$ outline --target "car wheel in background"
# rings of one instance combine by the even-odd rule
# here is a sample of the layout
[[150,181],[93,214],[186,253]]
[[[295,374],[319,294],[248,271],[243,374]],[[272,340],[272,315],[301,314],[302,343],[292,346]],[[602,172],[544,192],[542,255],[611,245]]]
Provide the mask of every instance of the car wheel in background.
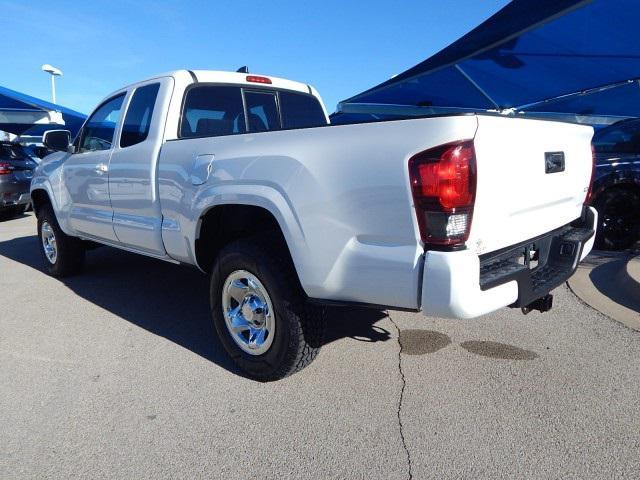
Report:
[[24,213],[25,209],[24,205],[13,206],[5,207],[0,208],[0,220],[4,221],[5,220],[9,220],[18,216]]
[[79,272],[82,268],[84,264],[85,254],[85,250],[81,240],[67,235],[61,230],[54,213],[50,205],[45,205],[38,210],[37,224],[40,249],[42,253],[46,269],[49,274],[56,277],[65,277]]
[[640,190],[636,188],[622,187],[614,187],[606,190],[600,194],[594,202],[594,206],[598,212],[598,226],[595,244],[596,248],[607,250],[619,250],[631,247],[638,241],[640,233]]
[[308,303],[301,288],[288,253],[279,241],[251,238],[234,241],[222,249],[212,269],[210,292],[210,301],[214,325],[224,348],[237,365],[250,377],[262,381],[269,381],[283,378],[307,366],[316,357],[321,345],[324,328],[324,309]]

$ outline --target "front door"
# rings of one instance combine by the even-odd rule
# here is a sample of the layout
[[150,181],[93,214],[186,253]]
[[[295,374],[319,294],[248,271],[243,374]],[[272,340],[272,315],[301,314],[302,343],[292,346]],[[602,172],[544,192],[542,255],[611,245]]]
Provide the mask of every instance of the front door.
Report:
[[97,108],[85,124],[79,135],[75,151],[64,163],[63,172],[70,200],[69,224],[77,232],[100,240],[117,241],[113,227],[113,212],[109,196],[109,165],[120,116],[120,112],[126,93],[121,93],[106,101]]

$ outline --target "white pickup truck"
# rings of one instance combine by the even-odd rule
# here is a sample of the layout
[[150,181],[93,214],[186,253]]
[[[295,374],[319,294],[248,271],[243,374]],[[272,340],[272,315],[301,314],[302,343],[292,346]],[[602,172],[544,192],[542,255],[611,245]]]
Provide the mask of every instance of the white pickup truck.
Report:
[[544,311],[552,307],[549,292],[568,278],[592,248],[596,211],[584,206],[593,173],[590,126],[504,116],[495,113],[457,114],[349,125],[330,125],[318,93],[309,85],[273,77],[214,71],[175,71],[115,91],[95,109],[71,145],[69,131],[47,131],[44,144],[57,151],[46,157],[35,173],[31,188],[45,264],[53,276],[74,274],[82,267],[86,246],[100,243],[175,263],[192,265],[209,274],[212,318],[225,349],[248,375],[264,381],[284,377],[311,362],[321,345],[324,305],[364,305],[421,311],[428,315],[465,319],[480,316],[506,306]]

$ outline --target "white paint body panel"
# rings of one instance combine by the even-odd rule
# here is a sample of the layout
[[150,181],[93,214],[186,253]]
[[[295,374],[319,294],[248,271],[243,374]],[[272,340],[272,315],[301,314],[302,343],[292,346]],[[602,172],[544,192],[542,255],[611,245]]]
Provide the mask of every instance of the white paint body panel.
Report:
[[[218,137],[178,139],[178,129],[184,90],[195,82],[192,73],[179,70],[126,88],[125,107],[136,87],[156,81],[162,82],[148,139],[136,147],[109,150],[110,168],[103,228],[110,228],[110,232],[83,232],[74,217],[82,206],[73,202],[68,190],[76,187],[65,177],[68,160],[78,155],[55,153],[46,158],[36,172],[31,189],[44,189],[50,197],[64,232],[169,261],[196,265],[195,248],[201,217],[214,207],[229,204],[253,205],[268,210],[281,227],[302,286],[309,298],[348,301],[423,310],[427,314],[468,319],[511,304],[519,294],[515,281],[481,293],[479,286],[479,254],[491,252],[555,229],[579,217],[591,172],[590,128],[558,123],[489,116],[464,115],[244,134]],[[449,142],[474,138],[478,169],[477,198],[467,250],[455,252],[425,252],[420,239],[409,182],[408,161],[414,154]],[[195,71],[198,82],[246,85],[246,74]],[[544,155],[548,151],[565,151],[567,172],[544,175]],[[272,77],[272,86],[318,95],[308,85]]]
[[[195,263],[193,256],[199,216],[209,208],[222,204],[239,203],[265,207],[277,219],[286,238],[299,277],[307,295],[314,298],[371,303],[418,309],[422,247],[419,241],[408,177],[408,159],[417,152],[458,138],[472,138],[478,123],[474,116],[464,116],[247,134],[222,137],[167,141],[161,152],[158,175],[163,217],[170,222],[163,235],[168,255],[182,262]],[[214,154],[212,174],[204,185],[193,186],[189,174],[195,157],[200,154]]]
[[[557,122],[494,116],[478,116],[479,127],[474,140],[478,165],[476,198],[470,235],[467,245],[478,254],[490,252],[537,236],[569,223],[579,217],[588,191],[592,168],[591,139],[593,135],[593,127]],[[565,171],[556,173],[545,173],[545,152],[565,152]]]

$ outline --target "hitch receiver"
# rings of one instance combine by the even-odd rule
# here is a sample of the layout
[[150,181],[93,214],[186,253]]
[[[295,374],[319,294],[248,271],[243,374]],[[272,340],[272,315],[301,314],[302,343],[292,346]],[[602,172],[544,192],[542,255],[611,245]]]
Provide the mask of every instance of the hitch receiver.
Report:
[[552,309],[553,303],[553,295],[548,294],[532,302],[526,306],[521,308],[523,314],[527,314],[533,310],[537,310],[543,313],[548,311]]

